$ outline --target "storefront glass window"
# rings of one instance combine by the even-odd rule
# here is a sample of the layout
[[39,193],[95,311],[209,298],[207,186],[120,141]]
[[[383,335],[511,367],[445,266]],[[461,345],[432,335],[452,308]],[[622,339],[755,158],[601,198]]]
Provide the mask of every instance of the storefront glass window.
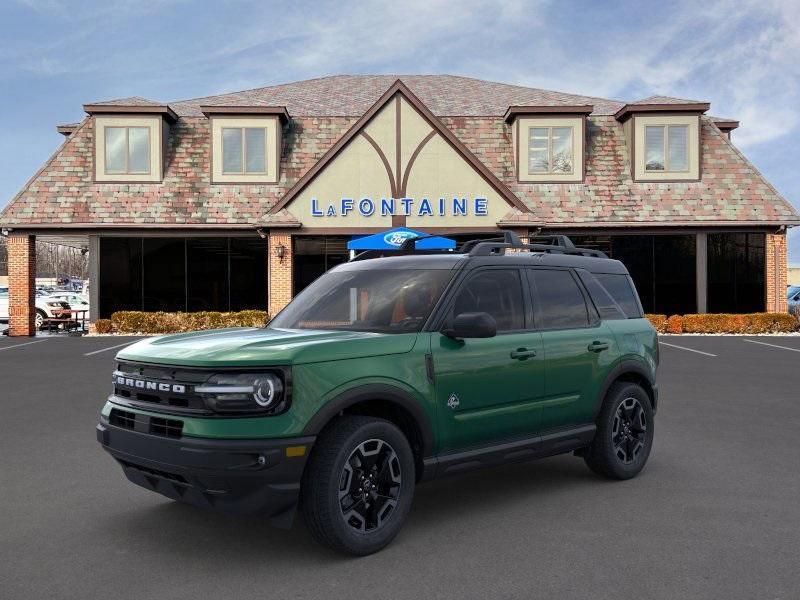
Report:
[[757,233],[722,233],[708,235],[707,247],[708,257],[708,312],[723,312],[742,313],[763,311],[765,307],[765,235]]

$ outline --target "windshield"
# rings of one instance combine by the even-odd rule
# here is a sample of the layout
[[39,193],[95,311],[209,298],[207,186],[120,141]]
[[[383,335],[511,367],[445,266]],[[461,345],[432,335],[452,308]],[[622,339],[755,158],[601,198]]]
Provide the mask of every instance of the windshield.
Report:
[[327,273],[315,281],[299,295],[269,324],[269,328],[302,329],[323,329],[365,331],[381,333],[398,333],[419,332],[452,276],[452,270],[380,270],[370,269]]

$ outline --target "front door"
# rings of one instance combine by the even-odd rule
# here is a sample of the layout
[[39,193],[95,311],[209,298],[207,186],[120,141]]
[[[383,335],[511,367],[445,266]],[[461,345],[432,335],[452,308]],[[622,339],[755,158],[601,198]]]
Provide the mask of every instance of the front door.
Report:
[[571,270],[543,269],[528,269],[537,324],[541,330],[545,356],[546,380],[541,416],[541,432],[547,432],[588,423],[593,420],[599,393],[611,363],[616,358],[616,343],[613,334],[605,323],[601,322]]
[[539,409],[537,404],[544,392],[544,367],[541,334],[530,330],[532,324],[520,272],[517,268],[487,268],[471,273],[458,289],[448,311],[445,324],[463,312],[486,312],[497,322],[497,336],[490,338],[456,341],[436,332],[431,338],[442,446],[444,451],[488,444],[496,441],[536,434],[539,426]]

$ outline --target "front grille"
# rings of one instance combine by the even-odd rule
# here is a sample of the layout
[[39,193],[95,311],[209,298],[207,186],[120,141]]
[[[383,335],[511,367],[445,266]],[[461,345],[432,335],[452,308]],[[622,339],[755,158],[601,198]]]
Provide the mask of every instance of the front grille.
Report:
[[211,414],[200,394],[194,393],[194,387],[205,382],[211,373],[194,370],[157,366],[141,365],[121,362],[113,375],[114,395],[137,404],[141,404],[149,408],[176,409],[189,413]]
[[111,410],[109,417],[109,423],[115,426],[131,430],[135,429],[136,414],[131,412],[118,409],[115,408]]
[[167,419],[164,418],[150,417],[149,432],[153,435],[174,438],[180,438],[182,434],[183,422],[179,420]]
[[109,424],[124,429],[146,433],[156,436],[176,439],[181,438],[184,424],[182,420],[153,417],[116,408],[112,408],[109,417]]

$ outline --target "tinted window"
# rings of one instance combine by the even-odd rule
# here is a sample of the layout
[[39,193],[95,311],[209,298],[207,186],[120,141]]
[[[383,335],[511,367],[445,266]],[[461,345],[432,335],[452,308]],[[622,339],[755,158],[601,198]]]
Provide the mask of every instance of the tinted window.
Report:
[[541,320],[538,324],[541,329],[565,329],[587,327],[589,322],[587,309],[583,294],[569,271],[543,270],[533,270],[537,301]]
[[294,299],[270,324],[270,328],[303,329],[348,330],[387,333],[404,333],[420,331],[453,274],[451,270],[388,270],[366,269],[329,272],[317,279]]
[[629,277],[621,274],[595,274],[596,278],[603,286],[620,307],[628,318],[640,318],[642,314],[636,295]]
[[497,324],[497,331],[510,331],[524,329],[524,306],[520,276],[518,270],[498,270],[493,269],[483,271],[471,276],[457,294],[451,316],[454,317],[465,312],[485,312],[492,316]]
[[625,319],[627,317],[623,310],[593,275],[587,271],[581,270],[577,270],[578,274],[589,293],[595,306],[603,319]]

